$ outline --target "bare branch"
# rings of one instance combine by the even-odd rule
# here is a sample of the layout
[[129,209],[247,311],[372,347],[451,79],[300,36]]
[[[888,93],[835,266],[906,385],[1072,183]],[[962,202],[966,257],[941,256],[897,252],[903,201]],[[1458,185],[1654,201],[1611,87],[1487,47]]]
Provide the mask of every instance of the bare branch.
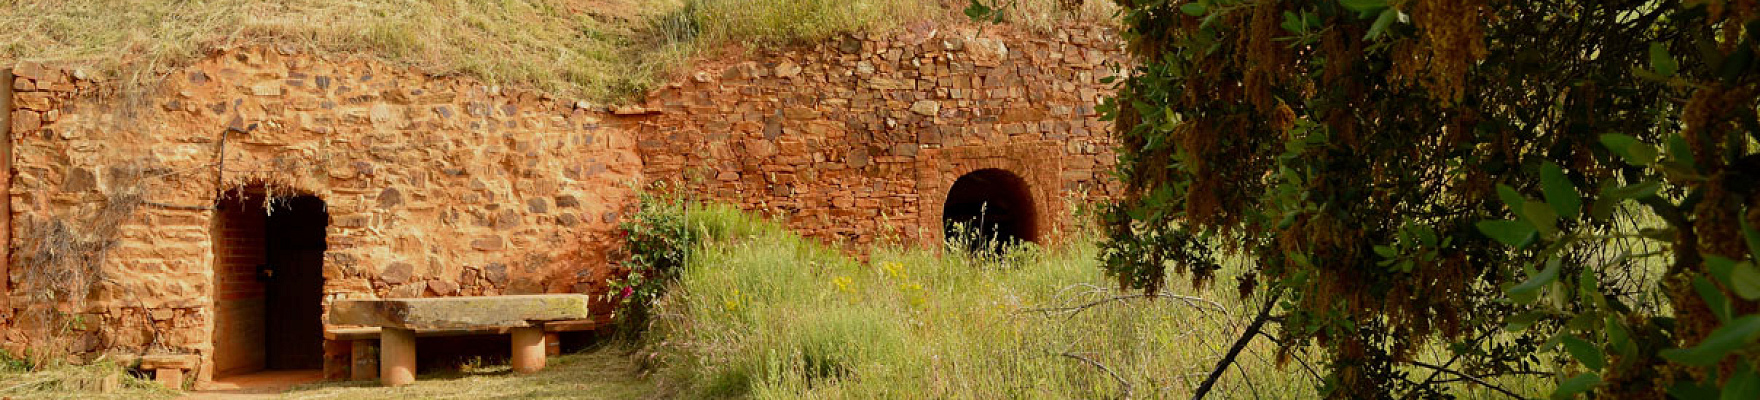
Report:
[[1197,388],[1192,398],[1195,400],[1204,398],[1223,374],[1232,364],[1241,351],[1257,336],[1264,324],[1270,317],[1270,313],[1283,293],[1279,290],[1267,297],[1265,302],[1256,316],[1243,333],[1235,342],[1224,356],[1217,363],[1208,376]]
[[1179,295],[1163,292],[1158,294],[1138,293],[1113,296],[1073,306],[1036,308],[1024,310],[1021,312],[1038,312],[1047,314],[1056,313],[1067,313],[1070,318],[1091,308],[1110,303],[1133,299],[1150,298],[1148,299],[1166,298],[1180,301],[1189,305],[1203,304],[1209,306],[1196,308],[1213,308],[1219,312],[1228,314],[1227,308],[1216,301],[1193,296]]
[[1095,367],[1110,375],[1124,390],[1126,394],[1122,397],[1129,398],[1133,392],[1133,386],[1124,378],[1108,367],[1096,361],[1073,352],[1067,351],[1058,355],[1071,358],[1085,363]]
[[1503,394],[1512,398],[1521,399],[1526,398],[1509,390],[1485,381],[1477,377],[1456,371],[1447,369],[1440,366],[1433,365],[1417,361],[1409,361],[1408,363],[1412,365],[1431,369],[1437,372],[1445,372],[1488,388]]

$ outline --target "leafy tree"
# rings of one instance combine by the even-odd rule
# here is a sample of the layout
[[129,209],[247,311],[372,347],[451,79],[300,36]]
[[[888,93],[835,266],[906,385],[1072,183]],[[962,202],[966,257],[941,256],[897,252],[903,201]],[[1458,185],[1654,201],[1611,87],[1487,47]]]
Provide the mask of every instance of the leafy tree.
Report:
[[[1339,398],[1446,397],[1441,382],[1470,382],[1515,395],[1496,383],[1499,375],[1542,374],[1556,377],[1558,396],[1759,398],[1760,300],[1760,189],[1759,120],[1760,64],[1754,61],[1760,9],[1754,0],[1197,0],[1115,0],[1121,7],[1125,38],[1134,62],[1103,111],[1115,121],[1119,150],[1118,176],[1128,190],[1102,217],[1109,233],[1103,264],[1125,287],[1158,292],[1171,270],[1208,285],[1225,257],[1243,257],[1252,267],[1238,283],[1243,296],[1260,296],[1270,312],[1241,338],[1244,344],[1266,320],[1283,355],[1314,347],[1326,357],[1322,393]],[[1445,352],[1441,363],[1417,358],[1426,348]]]

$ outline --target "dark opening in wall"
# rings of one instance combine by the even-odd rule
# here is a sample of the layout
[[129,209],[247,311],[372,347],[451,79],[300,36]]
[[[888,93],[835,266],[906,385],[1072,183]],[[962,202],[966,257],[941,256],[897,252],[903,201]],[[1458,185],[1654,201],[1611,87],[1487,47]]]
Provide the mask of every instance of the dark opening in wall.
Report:
[[327,246],[325,236],[329,218],[323,201],[313,196],[278,197],[266,203],[260,188],[229,191],[218,204],[215,238],[216,326],[213,339],[215,348],[215,375],[221,377],[268,369],[273,370],[319,369],[322,365],[322,341],[323,255]]
[[999,169],[983,169],[966,174],[957,179],[950,189],[942,212],[944,239],[965,245],[971,250],[989,249],[1021,242],[1037,242],[1041,239],[1038,230],[1038,212],[1026,181],[1014,173]]

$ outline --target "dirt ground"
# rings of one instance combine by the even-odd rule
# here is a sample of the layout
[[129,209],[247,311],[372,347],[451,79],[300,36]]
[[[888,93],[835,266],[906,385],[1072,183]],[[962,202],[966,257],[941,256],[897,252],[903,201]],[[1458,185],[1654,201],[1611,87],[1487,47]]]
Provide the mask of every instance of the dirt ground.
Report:
[[396,388],[380,387],[377,381],[307,383],[311,379],[292,373],[282,376],[270,374],[253,377],[246,382],[222,381],[201,391],[189,392],[178,399],[203,400],[283,399],[632,399],[658,397],[658,386],[652,378],[642,376],[640,369],[622,349],[615,346],[606,346],[579,353],[550,358],[546,369],[536,374],[522,375],[512,373],[506,365],[491,365],[467,368],[463,371],[419,376],[415,384]]

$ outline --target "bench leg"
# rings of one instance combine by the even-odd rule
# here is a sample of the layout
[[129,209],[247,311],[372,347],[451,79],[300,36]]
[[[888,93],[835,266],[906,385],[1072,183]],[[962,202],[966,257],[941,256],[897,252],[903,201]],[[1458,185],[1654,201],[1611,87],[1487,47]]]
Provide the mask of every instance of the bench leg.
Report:
[[183,370],[178,368],[159,368],[154,370],[155,380],[167,388],[174,390],[182,390],[183,378]]
[[512,343],[513,351],[511,363],[514,371],[521,373],[532,373],[541,370],[545,365],[545,357],[546,349],[544,332],[541,327],[528,327],[526,328],[513,328],[512,333]]
[[546,349],[546,355],[551,356],[559,356],[561,353],[559,334],[555,333],[545,333],[544,337]]
[[350,380],[361,381],[378,379],[380,371],[379,354],[377,350],[378,344],[371,340],[354,340],[351,349],[351,370]]
[[342,340],[328,340],[323,341],[324,359],[322,370],[324,381],[337,381],[346,380],[350,374],[350,358],[352,341]]
[[415,382],[416,358],[416,345],[415,334],[413,330],[385,327],[380,334],[380,356],[381,380],[383,385],[393,387],[406,385]]

